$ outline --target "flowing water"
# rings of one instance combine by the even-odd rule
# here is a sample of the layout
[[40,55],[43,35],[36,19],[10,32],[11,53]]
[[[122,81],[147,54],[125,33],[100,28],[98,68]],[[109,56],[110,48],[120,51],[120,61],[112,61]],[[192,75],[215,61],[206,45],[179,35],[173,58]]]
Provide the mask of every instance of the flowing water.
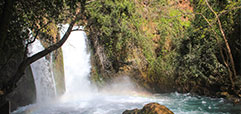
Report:
[[[40,102],[45,101],[51,98],[55,97],[56,93],[55,82],[53,78],[53,75],[51,67],[52,66],[51,59],[50,62],[44,57],[31,64],[31,68],[33,73],[34,78],[36,87],[37,102]],[[29,56],[36,54],[38,52],[43,50],[44,48],[40,42],[41,41],[37,40],[29,46]]]
[[[241,110],[241,106],[239,105],[234,106],[222,99],[217,99],[205,97],[193,96],[189,94],[170,93],[168,94],[158,94],[154,95],[139,89],[135,88],[134,84],[126,77],[116,79],[115,83],[111,84],[107,87],[102,90],[98,90],[93,86],[91,84],[89,80],[89,75],[91,66],[90,63],[90,55],[87,51],[86,44],[86,36],[84,32],[76,31],[77,32],[72,32],[69,38],[66,42],[62,48],[64,56],[64,63],[66,87],[66,93],[62,97],[53,99],[45,102],[39,102],[23,107],[18,108],[17,110],[12,113],[17,114],[120,114],[127,109],[142,108],[146,104],[152,102],[157,102],[167,107],[171,110],[176,114],[240,114]],[[33,72],[40,72],[38,68]]]

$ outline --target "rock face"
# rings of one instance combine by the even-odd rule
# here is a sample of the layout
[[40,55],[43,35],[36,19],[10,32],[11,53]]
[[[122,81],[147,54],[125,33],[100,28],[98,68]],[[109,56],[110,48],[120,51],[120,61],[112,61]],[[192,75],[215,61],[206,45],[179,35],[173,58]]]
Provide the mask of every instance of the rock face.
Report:
[[[46,56],[46,59],[52,63],[53,73],[56,86],[57,97],[58,96],[60,96],[64,94],[65,90],[65,81],[64,68],[63,57],[62,48],[60,48],[52,52]],[[42,45],[46,48],[50,46],[55,43],[57,43],[60,39],[60,35],[56,33],[58,33],[57,25],[53,24],[50,24],[48,29],[49,29],[50,32],[48,34],[50,38],[50,40],[43,39],[42,41],[41,37],[39,38],[41,42]],[[44,36],[45,35],[41,36],[44,37]]]
[[[102,14],[102,12],[95,12],[91,17],[95,17],[95,13],[100,15],[100,13],[104,16],[110,17],[113,22],[119,22],[117,23],[111,23],[107,24],[103,21],[97,21],[103,18],[88,18],[88,23],[86,26],[88,38],[92,54],[91,57],[92,68],[91,73],[91,80],[101,86],[107,84],[117,77],[122,76],[128,76],[135,82],[141,86],[149,91],[162,93],[167,92],[175,92],[174,88],[175,84],[172,73],[173,73],[173,68],[170,68],[166,62],[162,67],[161,65],[167,60],[161,61],[162,57],[159,55],[166,55],[161,50],[171,51],[172,48],[171,43],[171,39],[167,38],[164,38],[166,43],[163,45],[159,43],[160,39],[160,31],[164,30],[158,30],[160,24],[154,24],[162,18],[161,16],[156,18],[156,20],[153,20],[146,17],[150,16],[159,15],[160,12],[151,11],[151,9],[146,9],[146,6],[152,4],[151,2],[147,1],[133,2],[128,0],[128,4],[136,4],[133,7],[125,6],[127,8],[120,11],[121,16],[117,19],[110,16],[116,12],[118,12],[121,7],[114,10],[110,11],[104,5],[109,3],[105,1],[99,11],[107,11],[107,13]],[[144,33],[136,32],[136,27],[130,27],[135,23],[131,23],[132,17],[127,15],[136,15],[131,13],[131,8],[135,8],[136,12],[137,12],[144,16],[145,20],[144,24],[137,27],[138,28],[142,31],[147,31]],[[158,8],[162,7],[161,4],[156,4],[155,7]],[[106,32],[107,30],[100,30],[100,28],[108,28],[108,33]],[[127,20],[131,22],[127,24]],[[139,35],[144,37],[142,39]],[[123,4],[119,2],[115,3]],[[138,15],[136,18],[140,18]],[[149,39],[144,41],[143,39]],[[165,58],[171,58],[166,56]],[[125,14],[123,13],[128,12]]]
[[125,111],[121,114],[174,114],[173,112],[166,107],[157,103],[148,103],[150,104],[146,104],[142,109],[138,109],[128,110]]
[[[1,48],[0,51],[0,89],[4,86],[2,85],[7,82],[14,74],[18,68],[19,65],[22,61],[27,55],[24,55],[24,51],[25,49],[22,40],[18,41],[20,42],[15,41],[9,43],[13,43],[15,45],[20,46],[17,48],[10,48],[6,46],[2,46],[5,48]],[[27,67],[23,76],[17,84],[17,88],[12,91],[7,97],[5,100],[9,101],[11,105],[11,110],[15,110],[18,106],[23,106],[34,103],[36,100],[36,89],[35,85],[32,71],[30,67]],[[53,73],[55,77],[57,93],[58,95],[62,95],[65,91],[64,75],[63,60],[62,50],[59,49],[45,57],[50,61],[51,60],[52,61]],[[53,37],[49,42],[42,40],[41,39],[41,35],[40,37],[41,43],[46,47],[47,47],[53,43],[55,43],[61,38],[57,37]],[[57,28],[51,27],[52,33],[56,33],[54,34],[50,34],[50,36],[57,36],[58,31]],[[4,93],[0,90],[0,95]],[[2,101],[1,103],[0,101],[0,106],[3,105]]]
[[33,76],[32,71],[30,67],[27,67],[25,71],[25,74],[17,84],[17,88],[8,96],[7,100],[10,101],[11,105],[11,111],[12,111],[16,109],[20,106],[24,106],[32,103],[35,102],[36,98],[36,89]]
[[63,57],[62,50],[61,48],[53,52],[52,58],[53,64],[52,63],[53,67],[53,71],[56,84],[57,94],[59,96],[64,94],[65,90],[65,79],[64,70]]

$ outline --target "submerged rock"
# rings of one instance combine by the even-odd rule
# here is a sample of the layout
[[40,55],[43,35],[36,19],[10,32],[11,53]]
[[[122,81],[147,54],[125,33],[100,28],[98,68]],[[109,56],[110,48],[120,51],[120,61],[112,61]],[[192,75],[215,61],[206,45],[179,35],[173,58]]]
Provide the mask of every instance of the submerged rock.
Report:
[[146,104],[142,109],[138,109],[128,110],[125,111],[121,114],[174,114],[173,112],[163,105],[161,105],[157,103],[148,103],[150,104]]

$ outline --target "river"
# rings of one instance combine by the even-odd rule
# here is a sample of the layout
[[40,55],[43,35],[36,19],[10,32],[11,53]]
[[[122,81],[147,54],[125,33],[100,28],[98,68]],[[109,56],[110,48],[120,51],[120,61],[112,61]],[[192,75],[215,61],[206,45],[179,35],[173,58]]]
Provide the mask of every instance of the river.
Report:
[[[31,104],[23,107],[19,107],[13,114],[120,114],[127,109],[142,108],[146,104],[152,102],[157,102],[164,105],[176,114],[240,114],[241,110],[241,106],[239,105],[234,106],[223,99],[205,97],[197,96],[193,96],[189,94],[181,94],[176,92],[172,93],[164,94],[152,94],[147,92],[143,90],[137,89],[131,81],[127,76],[117,79],[116,83],[111,84],[107,87],[99,91],[94,85],[92,85],[89,79],[90,71],[91,67],[90,62],[90,54],[88,51],[86,42],[87,38],[85,33],[80,31],[76,31],[72,32],[69,38],[63,46],[64,63],[65,75],[66,89],[66,93],[61,96],[56,98],[52,96],[51,98],[47,98],[47,100],[40,101],[38,100],[35,104]],[[34,71],[36,72],[41,69],[35,69]]]

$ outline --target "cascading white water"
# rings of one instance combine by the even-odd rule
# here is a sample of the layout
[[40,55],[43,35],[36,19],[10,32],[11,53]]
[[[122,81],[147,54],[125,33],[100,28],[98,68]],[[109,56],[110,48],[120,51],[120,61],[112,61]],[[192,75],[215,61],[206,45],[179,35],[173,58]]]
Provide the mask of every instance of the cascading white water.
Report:
[[[36,87],[37,102],[42,102],[54,97],[56,94],[56,90],[54,81],[53,76],[52,70],[51,69],[51,65],[52,63],[45,59],[47,58],[44,57],[40,59],[31,64],[31,68],[33,73],[34,78]],[[37,40],[35,42],[31,44],[28,48],[29,48],[29,56],[31,56],[35,54],[44,49],[44,48],[40,42],[41,41]]]
[[[90,60],[90,55],[87,51],[86,46],[86,37],[85,33],[80,31],[76,31],[71,33],[67,41],[63,46],[64,63],[66,88],[66,92],[60,99],[54,100],[50,100],[43,104],[39,103],[20,108],[12,113],[15,114],[24,114],[28,113],[35,114],[122,114],[123,111],[127,109],[141,108],[146,104],[152,102],[157,102],[161,104],[166,106],[176,114],[233,114],[231,113],[238,114],[241,110],[239,104],[235,107],[230,104],[226,103],[223,99],[215,99],[204,97],[196,97],[189,94],[183,94],[175,93],[152,95],[154,94],[147,94],[142,91],[136,91],[136,89],[128,78],[119,78],[112,82],[115,82],[108,87],[106,87],[102,92],[97,92],[94,87],[91,86],[89,79],[90,67],[91,69]],[[40,71],[44,71],[46,70],[34,70],[35,69],[44,69],[42,68],[35,68],[33,67],[33,72],[40,75]],[[41,59],[38,64],[47,64],[45,59]],[[44,80],[51,80],[45,77],[41,77],[40,79],[35,79],[38,80],[42,79]],[[42,67],[48,67],[48,65],[42,65]],[[36,84],[37,88],[42,85]],[[33,44],[38,46],[40,44]]]
[[[66,90],[65,97],[78,98],[81,96],[84,97],[88,97],[93,94],[93,88],[92,88],[89,80],[89,76],[91,67],[90,62],[90,53],[87,52],[86,38],[86,34],[85,33],[80,31],[75,31],[77,32],[71,32],[71,34],[68,39],[62,47],[63,53],[64,62],[65,76]],[[63,35],[64,34],[61,34],[61,38]],[[66,26],[67,25],[63,26],[66,27]]]
[[49,65],[51,74],[51,78],[53,81],[52,80],[53,84],[52,83],[54,90],[54,91],[55,96],[59,96],[57,94],[56,82],[55,81],[54,74],[53,70],[54,72],[53,67],[53,63],[54,65],[53,60],[53,53],[50,53],[50,60]]

